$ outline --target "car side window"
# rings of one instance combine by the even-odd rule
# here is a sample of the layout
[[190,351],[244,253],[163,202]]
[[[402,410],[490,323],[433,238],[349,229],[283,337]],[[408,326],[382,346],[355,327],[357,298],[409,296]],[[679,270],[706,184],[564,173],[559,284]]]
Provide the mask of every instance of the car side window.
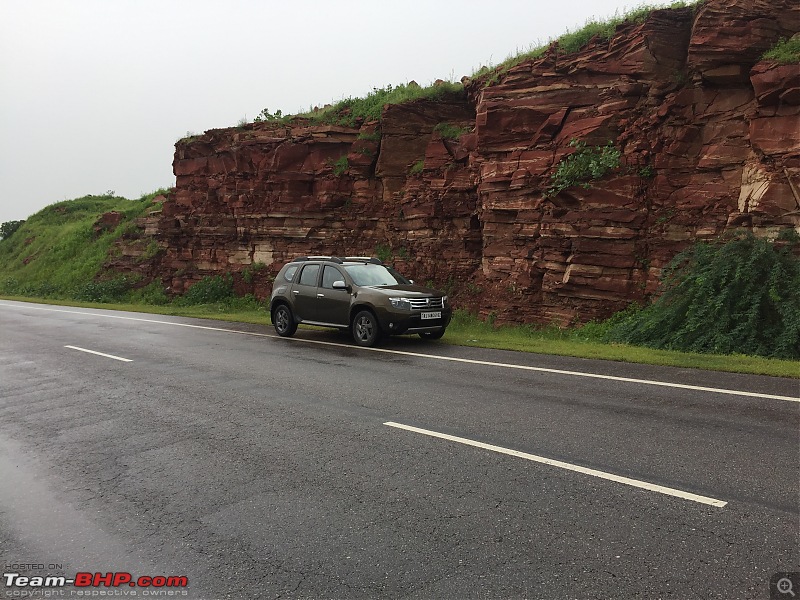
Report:
[[285,280],[289,282],[293,281],[293,280],[298,268],[297,266],[289,266],[283,276]]
[[345,277],[337,268],[332,266],[326,265],[323,271],[322,283],[321,288],[332,289],[333,287],[332,285],[334,281],[345,281]]
[[320,265],[306,265],[303,269],[300,274],[300,278],[298,283],[301,285],[312,286],[316,287],[319,273]]

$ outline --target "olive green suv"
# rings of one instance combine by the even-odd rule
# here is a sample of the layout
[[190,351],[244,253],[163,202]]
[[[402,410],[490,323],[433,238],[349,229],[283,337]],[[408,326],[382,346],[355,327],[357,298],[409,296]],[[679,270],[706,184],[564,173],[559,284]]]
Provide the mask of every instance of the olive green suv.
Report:
[[376,258],[362,257],[315,257],[299,257],[283,267],[275,279],[270,304],[272,320],[277,333],[285,337],[293,336],[299,323],[349,330],[357,344],[364,346],[375,346],[384,335],[419,334],[421,338],[434,339],[441,338],[452,316],[452,310],[446,295],[442,292],[415,284]]

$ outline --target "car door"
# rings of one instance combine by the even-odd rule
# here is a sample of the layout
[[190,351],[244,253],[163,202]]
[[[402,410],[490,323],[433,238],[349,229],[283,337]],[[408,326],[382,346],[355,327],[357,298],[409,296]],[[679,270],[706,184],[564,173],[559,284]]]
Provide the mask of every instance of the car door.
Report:
[[292,287],[294,311],[296,318],[302,321],[319,321],[316,312],[317,290],[319,281],[320,269],[320,264],[306,264],[303,267],[296,282]]
[[317,308],[316,313],[319,317],[318,321],[336,325],[349,326],[350,291],[346,289],[333,289],[333,281],[348,281],[340,269],[331,265],[324,265],[321,282],[317,295]]

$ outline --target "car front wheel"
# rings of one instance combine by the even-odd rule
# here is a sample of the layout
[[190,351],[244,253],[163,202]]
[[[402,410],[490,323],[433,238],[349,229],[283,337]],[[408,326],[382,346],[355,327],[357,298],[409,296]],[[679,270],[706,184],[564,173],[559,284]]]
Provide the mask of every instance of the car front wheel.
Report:
[[378,343],[381,337],[381,333],[380,326],[375,315],[371,312],[366,310],[362,310],[355,315],[351,326],[353,338],[357,345],[370,347],[374,346]]
[[297,331],[297,325],[294,321],[290,308],[284,304],[280,304],[272,311],[272,319],[275,330],[281,337],[291,337]]

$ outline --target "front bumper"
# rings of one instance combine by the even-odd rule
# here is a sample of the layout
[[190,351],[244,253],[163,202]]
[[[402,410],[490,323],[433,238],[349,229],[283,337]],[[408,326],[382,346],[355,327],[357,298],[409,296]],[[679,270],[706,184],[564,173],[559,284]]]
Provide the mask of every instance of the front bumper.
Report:
[[405,333],[418,333],[438,331],[443,328],[447,327],[452,317],[452,308],[447,307],[440,310],[442,314],[441,319],[421,319],[421,311],[401,311],[387,310],[377,311],[377,316],[382,329],[385,334],[397,335]]

